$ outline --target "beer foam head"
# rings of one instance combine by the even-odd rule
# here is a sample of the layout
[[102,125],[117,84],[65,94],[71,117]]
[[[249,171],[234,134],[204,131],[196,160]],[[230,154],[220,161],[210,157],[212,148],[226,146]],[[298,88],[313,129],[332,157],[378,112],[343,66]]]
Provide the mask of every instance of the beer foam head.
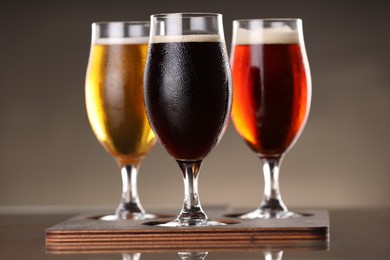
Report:
[[170,35],[164,36],[160,35],[156,36],[152,36],[150,40],[151,43],[159,43],[178,42],[221,42],[221,38],[220,35],[214,35],[198,34],[200,35],[195,34],[193,35]]
[[94,40],[94,44],[99,45],[103,45],[126,44],[148,44],[149,38],[150,37],[133,37],[129,38],[98,38]]
[[297,30],[294,30],[287,26],[282,27],[266,28],[252,29],[250,30],[242,28],[237,29],[233,38],[233,45],[256,44],[295,44],[299,43],[299,35]]

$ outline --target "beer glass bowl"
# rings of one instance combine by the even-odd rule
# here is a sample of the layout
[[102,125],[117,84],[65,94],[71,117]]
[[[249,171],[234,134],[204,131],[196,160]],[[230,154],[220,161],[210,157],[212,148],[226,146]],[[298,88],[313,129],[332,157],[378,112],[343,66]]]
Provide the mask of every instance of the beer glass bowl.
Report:
[[137,175],[142,160],[148,153],[155,143],[155,137],[147,120],[143,96],[143,76],[148,46],[150,27],[150,22],[146,21],[142,22],[101,22],[92,24],[92,39],[85,88],[87,114],[94,133],[101,144],[115,159],[121,169],[122,183],[122,196],[120,204],[113,215],[103,216],[104,220],[132,219],[137,220],[154,218],[154,215],[145,213],[139,199],[137,188]]
[[231,73],[224,38],[222,22],[222,15],[209,13],[177,13],[173,14],[151,15],[151,31],[147,62],[145,70],[145,104],[149,121],[158,140],[166,150],[178,163],[184,178],[184,200],[183,207],[178,217],[172,221],[161,225],[163,226],[202,226],[223,225],[224,223],[208,219],[201,206],[199,198],[198,185],[199,170],[204,159],[212,150],[222,137],[230,115],[232,98]]
[[257,210],[238,217],[250,219],[263,218],[284,218],[301,216],[300,214],[288,211],[282,200],[279,185],[279,168],[284,155],[294,144],[302,132],[308,116],[311,99],[311,83],[310,72],[303,38],[302,21],[298,19],[251,19],[233,21],[233,34],[231,60],[234,93],[232,113],[232,121],[239,134],[260,159],[263,165],[263,171],[265,183],[263,200]]

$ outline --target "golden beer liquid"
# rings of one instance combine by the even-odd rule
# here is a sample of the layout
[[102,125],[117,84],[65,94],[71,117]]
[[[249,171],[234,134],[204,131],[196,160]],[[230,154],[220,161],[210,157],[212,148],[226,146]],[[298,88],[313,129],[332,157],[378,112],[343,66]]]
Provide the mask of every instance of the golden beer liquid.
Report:
[[100,142],[111,155],[115,157],[119,164],[132,164],[137,163],[145,156],[155,143],[155,137],[149,125],[145,110],[143,94],[143,78],[148,46],[147,42],[139,44],[97,44],[92,46],[89,61],[86,80],[86,102],[88,117],[93,130],[97,138]]

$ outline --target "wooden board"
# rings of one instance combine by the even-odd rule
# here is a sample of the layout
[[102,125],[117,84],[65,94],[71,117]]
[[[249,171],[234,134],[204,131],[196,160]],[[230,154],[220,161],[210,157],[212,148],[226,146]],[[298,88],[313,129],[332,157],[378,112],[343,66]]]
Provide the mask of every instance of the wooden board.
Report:
[[[228,223],[236,223],[223,226],[205,227],[165,227],[145,225],[147,221],[130,221],[126,220],[112,221],[99,220],[94,216],[79,216],[53,226],[46,230],[46,248],[49,253],[98,252],[154,252],[183,250],[196,251],[256,250],[265,248],[296,249],[324,249],[328,248],[329,224],[329,215],[327,211],[313,210],[309,211],[299,211],[307,215],[303,217],[286,219],[250,220],[239,220],[231,218],[213,218]],[[170,219],[157,219],[159,223]]]

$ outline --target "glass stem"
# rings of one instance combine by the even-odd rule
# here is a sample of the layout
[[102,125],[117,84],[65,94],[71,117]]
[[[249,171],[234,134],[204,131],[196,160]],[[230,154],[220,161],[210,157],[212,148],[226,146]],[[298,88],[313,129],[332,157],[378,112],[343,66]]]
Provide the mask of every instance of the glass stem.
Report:
[[181,169],[183,175],[184,185],[184,198],[183,207],[179,216],[177,219],[180,222],[186,223],[189,225],[194,225],[205,222],[207,221],[207,217],[203,210],[199,199],[198,186],[198,178],[201,165],[202,161],[201,160],[197,161],[177,161]]
[[138,174],[139,164],[129,164],[121,166],[122,186],[122,196],[120,205],[117,209],[116,214],[122,219],[126,219],[126,216],[130,214],[144,214],[145,211],[140,203],[137,187],[137,180]]
[[281,196],[279,186],[279,168],[283,157],[279,156],[280,157],[262,157],[260,158],[262,162],[263,166],[264,182],[264,197],[259,209],[262,213],[269,214],[272,216],[276,215],[282,212],[287,212],[287,208],[283,202]]

